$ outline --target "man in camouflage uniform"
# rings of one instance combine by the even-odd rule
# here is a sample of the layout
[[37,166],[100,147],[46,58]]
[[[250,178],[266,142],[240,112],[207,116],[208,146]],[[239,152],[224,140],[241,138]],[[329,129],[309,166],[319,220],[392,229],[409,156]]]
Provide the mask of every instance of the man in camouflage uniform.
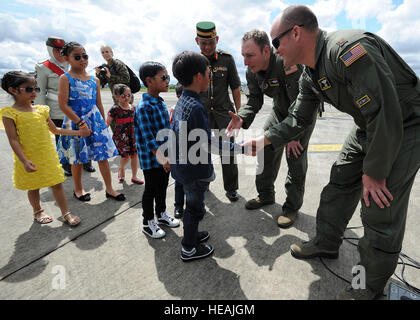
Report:
[[[68,71],[68,64],[65,59],[61,54],[61,50],[66,42],[63,39],[55,37],[49,37],[46,42],[48,52],[50,56],[50,59],[36,64],[35,69],[37,84],[40,88],[40,92],[34,102],[35,104],[46,105],[50,106],[50,117],[57,127],[61,127],[64,118],[64,114],[59,107],[58,98],[59,79],[61,75]],[[62,164],[66,176],[72,176],[70,164]],[[95,170],[90,163],[83,166],[88,171]],[[60,135],[56,135],[56,144]]]
[[[113,58],[114,54],[112,48],[106,45],[101,47],[101,53],[103,57],[107,63],[103,68],[106,72],[101,72],[101,67],[96,67],[95,69],[97,78],[99,78],[103,87],[107,83],[108,83],[115,104],[117,104],[117,100],[113,97],[113,89],[116,84],[124,84],[128,86],[130,85],[130,75],[126,66],[122,61]],[[132,104],[134,100],[134,95],[131,96],[130,104]]]
[[338,109],[351,115],[355,122],[355,126],[347,138],[337,160],[332,167],[329,184],[323,189],[317,214],[316,237],[308,242],[291,245],[291,252],[294,257],[304,259],[318,257],[337,258],[343,234],[360,200],[364,236],[359,240],[360,265],[365,269],[366,289],[347,288],[336,298],[343,299],[373,299],[381,295],[386,284],[396,268],[403,241],[409,197],[414,180],[420,166],[420,82],[415,73],[383,39],[371,33],[358,30],[339,31],[327,33],[319,29],[316,17],[306,6],[292,6],[283,11],[283,15],[274,21],[271,32],[276,53],[282,56],[286,67],[300,62],[306,66],[300,80],[300,91],[293,110],[283,122],[266,132],[263,137],[247,141],[244,145],[257,147],[260,143],[282,145],[292,139],[310,124],[317,109],[314,102],[324,100]]
[[[227,52],[216,49],[219,38],[217,35],[214,22],[203,22],[197,23],[196,28],[197,33],[196,42],[199,46],[202,54],[206,56],[210,63],[210,85],[206,92],[201,93],[201,97],[203,104],[207,111],[209,116],[210,126],[213,129],[218,129],[223,140],[228,140],[224,132],[230,121],[229,111],[235,112],[235,110],[229,96],[228,88],[231,88],[236,111],[238,111],[241,103],[240,80],[233,57]],[[238,185],[238,169],[234,156],[221,156],[224,187],[226,191],[226,195],[230,201],[236,201],[240,198],[237,193]],[[235,141],[232,137],[231,142]]]
[[[232,119],[228,127],[229,134],[241,127],[245,129],[249,128],[264,102],[264,95],[273,98],[273,107],[270,115],[266,121],[263,128],[267,130],[281,122],[288,114],[289,107],[295,100],[298,94],[298,81],[302,71],[302,66],[296,65],[288,68],[284,67],[282,58],[274,53],[267,35],[264,31],[254,30],[245,34],[242,39],[242,54],[244,58],[244,64],[248,66],[246,75],[248,90],[248,101],[241,108],[237,115],[231,113]],[[307,161],[307,149],[310,137],[314,127],[315,122],[301,135],[287,145],[287,161],[289,169],[286,179],[285,187],[287,196],[282,208],[283,214],[277,219],[278,226],[283,228],[291,226],[296,219],[298,211],[303,203],[305,180],[308,166]],[[258,197],[247,202],[245,207],[250,210],[259,208],[265,205],[274,203],[275,199],[274,183],[278,174],[284,147],[273,148],[273,145],[268,145],[258,155],[258,164],[256,180],[256,186],[258,193]]]

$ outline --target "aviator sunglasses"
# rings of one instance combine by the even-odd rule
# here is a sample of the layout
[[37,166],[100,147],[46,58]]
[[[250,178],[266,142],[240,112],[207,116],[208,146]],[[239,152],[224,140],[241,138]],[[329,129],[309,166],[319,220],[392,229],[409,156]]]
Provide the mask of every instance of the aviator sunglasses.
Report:
[[[280,39],[293,29],[295,26],[295,25],[281,33],[276,37],[272,40],[272,44],[275,49],[279,49],[278,48],[280,44]],[[302,27],[305,25],[303,24],[301,24],[299,25],[296,26]]]
[[89,56],[87,54],[84,54],[80,55],[75,55],[73,56],[76,61],[79,61],[82,57],[84,60],[88,60]]
[[25,92],[28,93],[32,93],[34,91],[38,93],[40,92],[40,87],[31,87],[29,86],[24,88],[22,87],[18,88],[21,89],[25,89]]

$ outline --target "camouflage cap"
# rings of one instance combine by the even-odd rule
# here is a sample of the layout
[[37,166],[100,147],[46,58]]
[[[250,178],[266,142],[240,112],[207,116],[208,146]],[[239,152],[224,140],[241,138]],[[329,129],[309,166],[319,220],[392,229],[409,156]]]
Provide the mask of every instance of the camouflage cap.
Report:
[[49,37],[46,42],[46,45],[54,48],[58,48],[62,49],[65,44],[65,42],[62,38],[54,37]]
[[215,24],[213,22],[205,21],[201,21],[196,24],[196,27],[197,37],[203,39],[213,39],[217,36]]

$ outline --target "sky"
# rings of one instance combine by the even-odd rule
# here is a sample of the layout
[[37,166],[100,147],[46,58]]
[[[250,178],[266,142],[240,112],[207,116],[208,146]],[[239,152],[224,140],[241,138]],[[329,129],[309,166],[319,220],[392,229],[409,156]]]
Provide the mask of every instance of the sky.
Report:
[[113,48],[115,58],[122,60],[138,74],[139,65],[147,61],[158,61],[166,66],[170,75],[172,61],[175,55],[184,50],[199,51],[195,39],[195,24],[200,21],[214,21],[220,38],[217,48],[230,52],[234,57],[241,80],[245,82],[245,68],[241,54],[241,39],[244,33],[253,29],[261,29],[269,33],[274,18],[290,5],[299,3],[309,6],[317,16],[320,27],[327,31],[346,29],[362,29],[378,34],[388,42],[420,76],[420,0],[317,0],[285,1],[269,0],[265,1],[245,0],[228,1],[224,0],[203,1],[191,0],[126,0],[122,1],[110,0],[14,0],[0,0],[0,76],[11,70],[34,71],[35,64],[48,58],[45,42],[49,36],[59,36],[68,41],[77,41],[83,45],[90,57],[87,71],[92,74],[94,67],[105,62],[100,53],[100,45],[107,44]]

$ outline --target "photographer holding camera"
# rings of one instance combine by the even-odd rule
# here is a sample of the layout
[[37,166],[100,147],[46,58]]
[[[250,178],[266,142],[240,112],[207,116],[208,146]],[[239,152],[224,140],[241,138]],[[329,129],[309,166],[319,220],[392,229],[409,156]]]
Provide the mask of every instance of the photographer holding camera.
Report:
[[[95,68],[96,72],[96,75],[99,79],[103,87],[107,82],[112,93],[115,85],[120,84],[130,85],[130,75],[128,70],[125,64],[121,61],[113,58],[113,51],[111,47],[107,45],[103,45],[101,48],[101,53],[106,63],[102,65]],[[130,104],[132,104],[135,96],[131,95]],[[113,96],[114,103],[118,103],[117,102]]]

